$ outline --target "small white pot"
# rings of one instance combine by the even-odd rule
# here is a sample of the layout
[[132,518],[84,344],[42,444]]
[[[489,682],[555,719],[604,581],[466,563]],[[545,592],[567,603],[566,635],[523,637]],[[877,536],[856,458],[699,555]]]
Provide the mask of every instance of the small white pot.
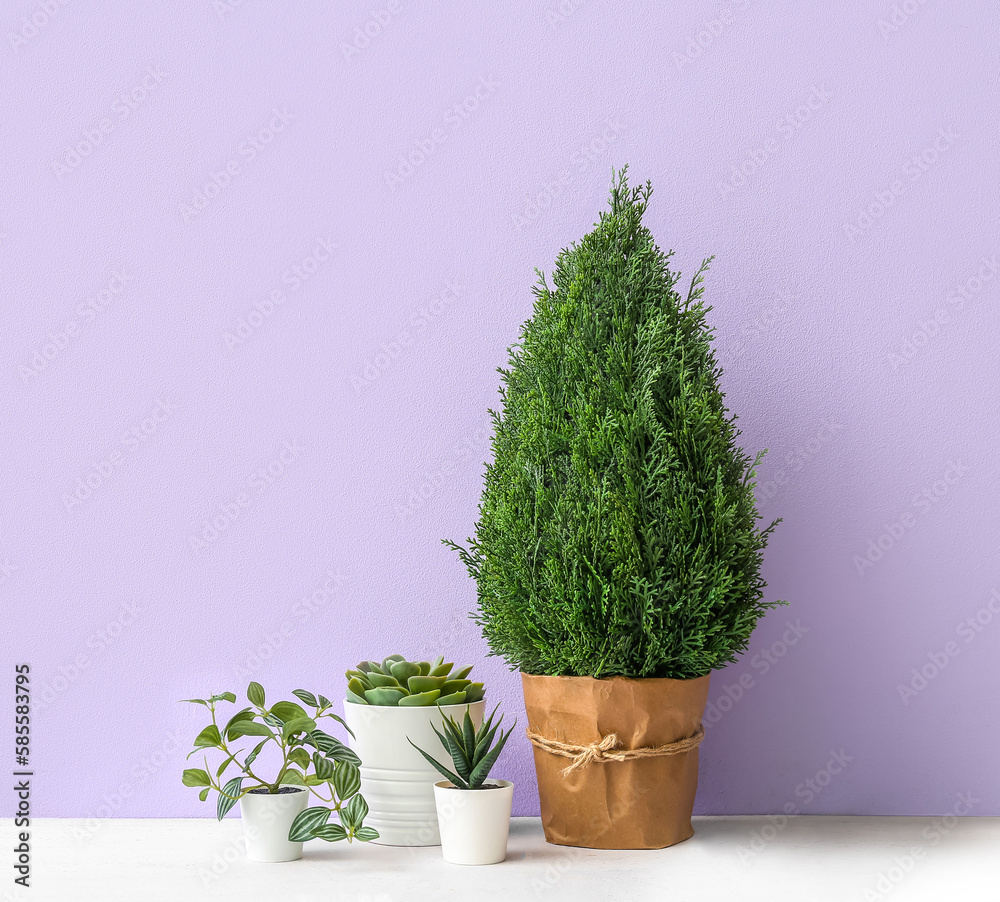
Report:
[[277,862],[297,860],[302,856],[303,842],[290,842],[287,837],[292,823],[297,815],[307,807],[309,794],[308,790],[288,786],[296,791],[273,794],[249,792],[240,799],[240,805],[247,859],[259,862]]
[[442,852],[446,862],[461,865],[488,865],[505,861],[513,795],[513,784],[507,780],[488,781],[489,789],[463,790],[446,781],[434,783],[434,793],[441,838]]
[[461,723],[467,708],[477,729],[482,722],[486,702],[482,700],[471,704],[408,707],[364,705],[348,701],[344,702],[345,720],[355,736],[349,742],[361,759],[361,791],[370,809],[364,825],[376,828],[380,835],[376,843],[403,846],[428,846],[440,843],[433,787],[440,775],[407,740],[408,738],[449,768],[455,767],[432,727],[443,730],[443,718],[446,714]]

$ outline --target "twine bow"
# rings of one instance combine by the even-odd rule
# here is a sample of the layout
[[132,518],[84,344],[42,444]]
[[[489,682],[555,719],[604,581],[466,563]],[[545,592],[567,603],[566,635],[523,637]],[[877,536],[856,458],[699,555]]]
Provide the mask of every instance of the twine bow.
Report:
[[559,772],[564,777],[591,764],[675,755],[687,752],[697,747],[704,737],[703,727],[699,726],[697,731],[691,736],[662,746],[631,749],[617,749],[618,738],[616,733],[609,733],[599,740],[587,745],[579,745],[546,738],[528,729],[526,733],[533,745],[552,754],[571,759],[571,763]]

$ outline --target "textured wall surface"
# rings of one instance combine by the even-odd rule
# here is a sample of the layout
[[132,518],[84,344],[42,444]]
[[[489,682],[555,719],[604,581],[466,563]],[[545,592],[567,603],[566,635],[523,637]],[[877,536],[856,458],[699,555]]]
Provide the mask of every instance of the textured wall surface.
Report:
[[[2,363],[1,672],[24,660],[34,668],[35,814],[55,816],[210,815],[178,778],[202,715],[174,700],[262,681],[273,696],[300,686],[340,697],[345,666],[396,651],[474,663],[494,697],[523,718],[518,678],[486,652],[469,612],[475,589],[440,537],[464,538],[473,525],[501,361],[531,308],[533,273],[589,228],[604,203],[615,165],[655,185],[648,223],[685,273],[717,254],[706,286],[728,393],[749,449],[770,447],[758,491],[763,516],[784,518],[765,559],[770,595],[791,602],[762,621],[743,660],[713,677],[698,808],[701,813],[947,813],[968,792],[976,814],[998,814],[996,686],[1000,607],[997,453],[997,8],[984,0],[801,4],[774,0],[619,4],[557,0],[510,4],[322,3],[221,0],[95,4],[15,0],[0,11]],[[501,769],[518,783],[517,812],[538,810],[527,742],[513,740]]]

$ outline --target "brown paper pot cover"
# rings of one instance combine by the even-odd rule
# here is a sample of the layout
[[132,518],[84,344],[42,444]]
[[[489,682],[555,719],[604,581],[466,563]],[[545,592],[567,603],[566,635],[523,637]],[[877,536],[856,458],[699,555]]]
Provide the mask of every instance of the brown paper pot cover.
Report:
[[[697,786],[698,748],[676,755],[635,760],[595,762],[568,775],[559,772],[572,761],[533,746],[545,837],[549,843],[604,849],[658,849],[675,844],[693,836],[691,818]],[[521,673],[529,729],[543,737],[582,746],[597,742],[611,732],[618,734],[618,748],[660,747],[695,734],[708,698],[709,676],[688,680],[537,676]]]

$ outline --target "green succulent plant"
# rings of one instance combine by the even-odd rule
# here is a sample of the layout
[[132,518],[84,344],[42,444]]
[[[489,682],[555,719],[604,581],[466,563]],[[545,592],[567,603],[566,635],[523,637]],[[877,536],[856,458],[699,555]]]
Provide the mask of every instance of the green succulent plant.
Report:
[[485,694],[483,684],[468,679],[472,664],[453,673],[454,663],[445,663],[441,655],[432,661],[410,662],[403,655],[393,654],[381,662],[363,661],[354,669],[347,671],[347,701],[356,704],[380,706],[418,706],[470,704],[482,700]]
[[451,771],[432,756],[409,740],[410,744],[437,770],[459,789],[468,790],[482,789],[490,772],[512,731],[513,726],[505,732],[501,731],[495,746],[494,740],[502,722],[503,714],[494,726],[493,721],[498,705],[477,731],[467,710],[461,727],[453,717],[444,717],[444,734],[432,726],[441,743],[451,756],[456,772]]

